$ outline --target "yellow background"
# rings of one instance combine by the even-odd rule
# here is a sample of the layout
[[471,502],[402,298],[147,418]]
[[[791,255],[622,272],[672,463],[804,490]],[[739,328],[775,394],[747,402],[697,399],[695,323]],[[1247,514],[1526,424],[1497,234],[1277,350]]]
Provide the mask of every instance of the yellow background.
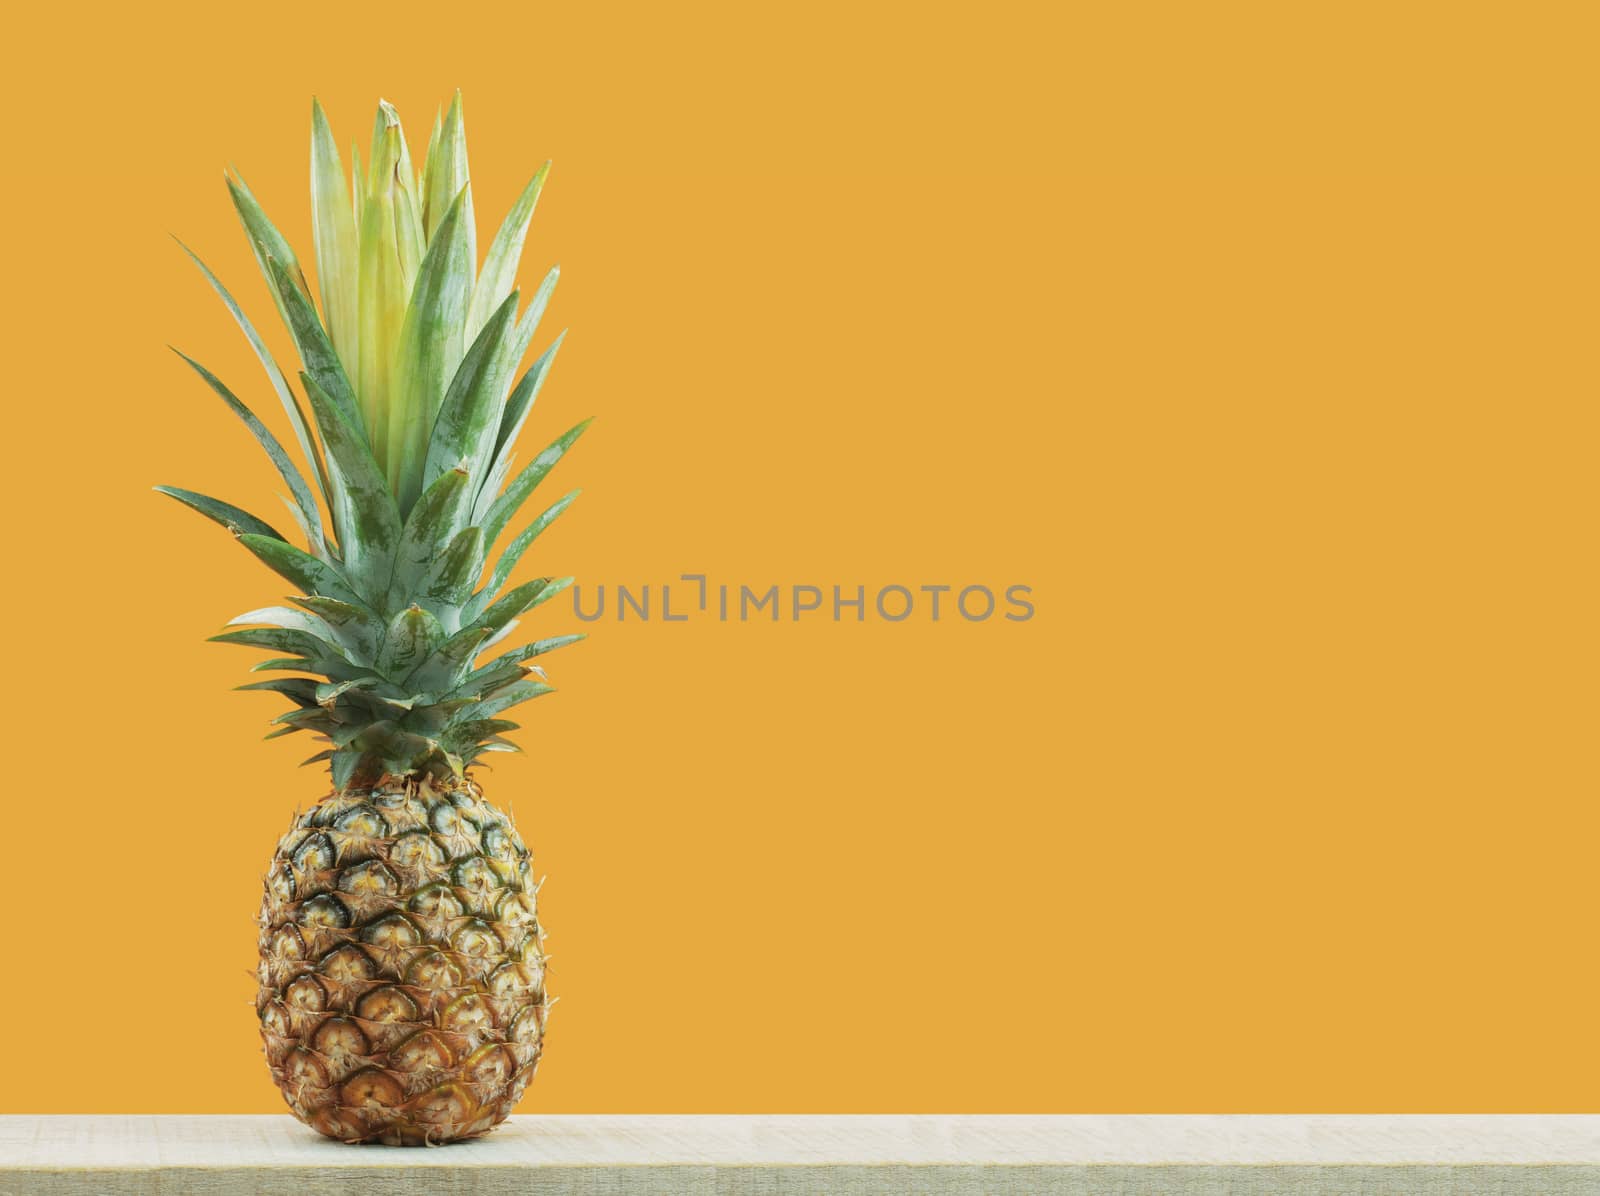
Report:
[[[201,642],[233,614],[278,599],[283,586],[217,530],[148,489],[183,484],[279,519],[271,471],[243,430],[163,346],[200,356],[282,431],[281,415],[227,315],[166,234],[193,244],[267,326],[276,324],[221,184],[235,162],[308,261],[308,97],[321,95],[343,137],[365,136],[381,93],[423,138],[436,102],[463,86],[483,239],[536,163],[554,158],[523,273],[564,266],[548,327],[573,330],[528,431],[540,445],[584,415],[599,419],[547,488],[586,490],[524,569],[641,586],[695,570],[735,584],[1032,584],[1039,614],[1030,623],[595,624],[590,642],[549,658],[560,693],[530,709],[527,747],[486,779],[534,844],[560,1002],[526,1111],[1527,1110],[1600,1108],[1597,919],[1597,227],[1595,9],[1589,4],[523,5],[25,5],[7,17],[5,176],[5,863],[0,882],[4,1111],[278,1111],[250,1010],[259,874],[291,812],[322,794],[303,737],[261,744],[274,699],[233,693],[253,654]],[[539,635],[580,628],[561,601],[533,621]]]

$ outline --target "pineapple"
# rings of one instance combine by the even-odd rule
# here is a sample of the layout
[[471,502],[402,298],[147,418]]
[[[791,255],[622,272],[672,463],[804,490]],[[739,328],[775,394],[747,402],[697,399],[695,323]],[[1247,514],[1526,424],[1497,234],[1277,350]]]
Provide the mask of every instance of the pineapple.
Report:
[[434,127],[421,170],[415,169],[396,110],[380,102],[364,172],[354,146],[348,182],[323,109],[312,103],[311,180],[318,306],[296,255],[235,172],[227,177],[232,200],[300,361],[302,402],[240,306],[199,258],[190,253],[249,341],[287,415],[305,463],[304,474],[269,430],[214,374],[183,358],[248,428],[280,474],[300,543],[232,504],[179,488],[156,488],[227,528],[243,546],[289,583],[288,604],[248,611],[213,639],[274,652],[254,670],[285,674],[240,687],[279,693],[291,703],[271,737],[306,731],[327,745],[305,763],[328,763],[333,791],[292,821],[267,870],[260,916],[257,1013],[270,1072],[298,1119],[345,1142],[432,1144],[479,1136],[506,1118],[540,1060],[548,1000],[529,852],[511,819],[486,801],[470,770],[486,753],[510,750],[508,709],[550,691],[535,659],[582,636],[544,638],[479,661],[526,613],[563,590],[570,578],[507,583],[529,545],[577,496],[569,493],[522,527],[487,568],[488,557],[534,490],[586,428],[575,426],[512,475],[513,447],[560,345],[559,337],[517,376],[558,276],[552,269],[524,307],[512,282],[549,163],[532,177],[479,262],[459,93]]

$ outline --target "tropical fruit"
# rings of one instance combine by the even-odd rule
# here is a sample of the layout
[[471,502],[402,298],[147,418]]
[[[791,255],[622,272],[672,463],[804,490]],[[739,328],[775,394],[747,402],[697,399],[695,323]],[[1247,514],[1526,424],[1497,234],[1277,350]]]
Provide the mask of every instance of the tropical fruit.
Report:
[[291,823],[268,868],[260,916],[257,1014],[270,1071],[296,1116],[327,1135],[345,1140],[427,1145],[476,1136],[506,1118],[540,1060],[547,1012],[543,942],[529,852],[510,817],[485,801],[472,767],[487,753],[511,750],[509,709],[551,691],[537,658],[582,636],[559,634],[488,656],[528,612],[561,591],[571,578],[511,581],[528,547],[577,495],[566,494],[522,526],[494,556],[534,490],[587,427],[575,426],[514,472],[514,446],[560,346],[559,337],[519,373],[558,277],[552,269],[524,305],[513,281],[548,163],[528,182],[479,263],[460,94],[434,124],[421,170],[415,169],[396,110],[381,102],[364,171],[354,148],[348,180],[322,107],[312,104],[311,168],[317,297],[291,248],[237,173],[227,179],[233,202],[299,359],[299,395],[240,305],[206,266],[194,258],[254,349],[293,432],[305,469],[232,391],[195,360],[183,358],[249,429],[281,476],[297,540],[232,504],[177,487],[156,488],[220,524],[289,585],[285,603],[247,611],[214,639],[273,652],[254,669],[276,675],[240,688],[277,692],[290,702],[273,736],[306,732],[324,744],[306,763],[328,763],[333,790]]

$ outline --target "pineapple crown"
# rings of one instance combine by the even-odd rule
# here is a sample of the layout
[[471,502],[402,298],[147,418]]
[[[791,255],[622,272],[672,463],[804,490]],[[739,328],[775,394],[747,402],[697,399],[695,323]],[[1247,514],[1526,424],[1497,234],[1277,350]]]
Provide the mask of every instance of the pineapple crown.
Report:
[[251,345],[290,421],[311,481],[259,419],[210,370],[179,353],[260,442],[290,492],[285,502],[304,540],[303,549],[258,517],[222,501],[172,486],[155,488],[229,529],[246,548],[294,587],[289,606],[271,606],[241,614],[213,639],[277,652],[252,670],[295,673],[239,687],[281,693],[293,704],[269,738],[307,730],[328,744],[305,763],[329,761],[336,788],[373,783],[385,776],[457,776],[484,753],[517,749],[503,735],[518,726],[500,715],[551,690],[534,658],[583,636],[563,635],[520,646],[480,665],[477,659],[514,629],[520,616],[563,590],[573,579],[544,577],[505,589],[523,553],[579,493],[565,494],[519,531],[487,571],[489,554],[537,486],[583,432],[588,421],[571,428],[512,477],[513,447],[559,348],[559,335],[518,378],[517,374],[558,278],[552,268],[522,311],[513,278],[549,163],[540,168],[512,206],[479,267],[460,93],[436,119],[422,169],[415,171],[396,109],[380,101],[365,174],[354,146],[349,185],[323,109],[312,101],[311,192],[319,309],[295,254],[235,171],[226,178],[234,206],[300,359],[299,379],[311,417],[241,307],[214,274],[186,248]]

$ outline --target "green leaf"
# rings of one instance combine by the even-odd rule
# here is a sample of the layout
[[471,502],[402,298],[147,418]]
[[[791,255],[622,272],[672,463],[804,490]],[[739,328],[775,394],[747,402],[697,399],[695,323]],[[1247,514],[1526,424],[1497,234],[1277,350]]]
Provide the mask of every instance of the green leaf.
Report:
[[540,577],[525,585],[520,585],[480,614],[470,607],[464,616],[467,627],[494,626],[494,636],[483,643],[483,649],[491,648],[505,638],[517,624],[517,616],[549,601],[573,583],[572,577]]
[[379,671],[387,678],[405,678],[425,659],[437,650],[446,641],[446,634],[436,618],[421,607],[413,605],[398,613],[389,625],[387,639],[379,658]]
[[490,636],[482,645],[482,650],[486,651],[494,647],[513,633],[520,624],[520,619],[512,618]]
[[[315,703],[325,709],[336,709],[339,697],[354,689],[369,687],[375,683],[375,679],[363,677],[345,680],[335,683],[323,683],[316,686],[314,693]],[[347,720],[349,716],[357,713],[347,705],[341,709]]]
[[332,731],[341,725],[340,721],[332,715],[330,711],[320,706],[314,706],[309,708],[299,708],[282,713],[271,720],[275,724],[285,724],[297,730],[316,730],[326,732]]
[[[287,496],[279,494],[278,498],[289,514],[303,541],[308,544],[313,542],[314,536],[312,528],[307,523],[303,513],[297,504]],[[330,560],[335,559],[335,553],[330,549],[327,555]]]
[[505,343],[513,321],[518,300],[513,291],[491,317],[457,369],[434,422],[422,477],[424,487],[458,465],[479,479],[487,471],[499,423],[501,401],[505,391],[506,356]]
[[587,633],[573,633],[542,639],[511,650],[501,655],[477,672],[484,673],[503,664],[518,663],[585,639]]
[[282,694],[303,708],[309,708],[316,705],[315,693],[318,683],[310,678],[275,678],[233,687],[238,691],[266,691]]
[[364,439],[339,414],[330,398],[309,375],[301,375],[335,475],[336,515],[341,531],[346,569],[369,606],[380,613],[387,613],[384,603],[402,528],[394,499]]
[[[431,245],[446,218],[446,213],[470,182],[461,95],[458,89],[440,127],[435,152],[430,155],[427,192],[424,199],[423,212],[426,235]],[[475,268],[477,260],[474,219],[470,196],[465,201],[465,224],[468,231],[468,251]]]
[[269,260],[276,260],[286,268],[287,275],[302,294],[309,296],[309,289],[303,272],[291,246],[269,219],[242,178],[236,171],[226,177],[229,192],[258,264],[285,322],[289,319],[282,300],[281,290],[275,282],[268,265]]
[[311,178],[313,205],[313,231],[319,287],[330,340],[342,361],[358,361],[358,293],[359,251],[350,192],[333,135],[319,100],[312,99]]
[[502,733],[519,729],[520,724],[509,720],[487,718],[470,720],[452,725],[441,737],[445,745],[458,751],[469,749],[481,743],[491,740]]
[[337,409],[355,432],[365,438],[354,392],[340,360],[310,300],[294,286],[281,265],[270,257],[267,264],[283,298],[287,320],[305,370],[333,401]]
[[513,289],[517,269],[532,216],[550,168],[548,160],[536,173],[508,212],[487,253],[472,298],[466,331],[469,341],[474,338],[495,309]]
[[[497,459],[508,454],[523,426],[542,385],[564,340],[564,330],[523,375],[507,400],[497,436],[495,450]],[[533,298],[519,328],[519,337],[523,338],[523,348],[530,341],[553,290],[559,272],[553,269]]]
[[437,613],[449,632],[455,633],[460,624],[460,609],[482,571],[484,558],[481,528],[469,527],[458,533],[444,553],[431,563],[427,571],[417,583],[413,597],[430,605]]
[[554,692],[553,687],[542,682],[532,681],[520,681],[506,687],[478,703],[474,710],[475,717],[490,718],[520,703]]
[[488,627],[493,632],[506,627],[513,619],[545,601],[571,584],[573,578],[552,579],[547,577],[533,580],[515,588],[486,609],[471,625]]
[[283,536],[268,524],[245,511],[230,504],[188,490],[165,486],[155,486],[154,490],[177,500],[235,533],[250,533],[285,540]]
[[461,681],[484,642],[493,634],[493,629],[482,625],[463,629],[451,636],[404,679],[403,686],[411,692],[439,692],[451,690]]
[[388,599],[389,609],[398,609],[410,599],[419,580],[440,556],[440,547],[452,539],[464,521],[462,517],[470,495],[469,478],[464,470],[450,470],[434,481],[424,493],[406,520],[394,561]]
[[313,661],[298,657],[275,658],[257,662],[249,667],[251,672],[283,671],[310,672],[317,672]]
[[361,599],[335,567],[281,540],[247,533],[239,536],[239,541],[268,566],[295,585],[304,593],[322,595],[353,603],[360,603]]
[[[494,462],[480,486],[474,506],[474,521],[483,522],[511,467],[516,439],[565,336],[563,331],[525,374],[503,404],[493,450],[490,455]],[[508,344],[505,357],[508,372],[524,356],[558,277],[558,270],[552,270],[541,285]]]
[[305,721],[328,720],[329,714],[314,704],[309,707],[302,707],[298,706],[294,709],[282,712],[271,718],[270,723],[274,725],[289,725],[300,729]]
[[208,642],[226,643],[290,653],[312,660],[320,659],[343,660],[343,656],[334,645],[308,632],[292,629],[257,627],[223,632],[208,638]]
[[297,715],[309,715],[309,721],[303,726],[288,726],[278,729],[262,739],[282,739],[286,736],[292,736],[297,731],[320,731],[325,732],[334,726],[333,720],[321,710],[296,710]]
[[334,751],[330,759],[330,774],[336,790],[342,791],[351,783],[364,759],[364,753],[360,748],[348,747]]
[[[353,689],[345,695],[351,704],[364,710],[372,719],[400,719],[409,716],[415,703],[411,698],[402,698],[376,693],[369,689]],[[399,688],[391,683],[374,678],[372,683],[397,692]]]
[[388,474],[402,513],[408,512],[424,486],[422,471],[434,419],[463,355],[462,331],[474,272],[467,193],[463,190],[449,209],[429,245],[411,295],[394,360],[394,399],[388,442]]
[[580,494],[582,490],[574,490],[564,496],[544,511],[515,538],[497,562],[490,579],[480,596],[485,601],[491,599],[507,581],[518,562],[531,544]]
[[306,527],[311,534],[311,549],[320,555],[327,554],[323,538],[321,516],[314,497],[299,472],[278,441],[253,413],[210,371],[180,351],[174,350],[212,389],[244,423],[272,461],[299,506]]
[[380,99],[375,115],[369,146],[369,171],[367,177],[368,192],[374,191],[390,176],[399,160],[399,153],[403,135],[396,108]]
[[400,143],[396,132],[375,145],[374,176],[361,211],[359,279],[359,358],[356,363],[357,389],[370,444],[379,466],[386,471],[393,454],[391,407],[398,382],[394,372],[394,353],[404,319],[411,284],[403,269],[396,223],[395,172]]
[[227,626],[264,625],[305,631],[321,638],[329,634],[330,630],[320,619],[303,611],[281,606],[254,609],[230,620]]
[[430,190],[430,183],[436,172],[442,129],[442,108],[436,108],[435,118],[432,127],[424,160],[424,165],[420,181],[421,194],[426,208],[426,198]]
[[399,188],[407,192],[410,205],[420,213],[423,199],[416,191],[416,174],[398,110],[387,101],[380,99],[374,125],[372,149],[372,190],[376,190],[376,181],[382,175],[386,177],[392,175]]
[[506,524],[536,487],[589,426],[591,420],[585,420],[571,429],[541,452],[517,476],[501,495],[493,502],[483,523],[486,544],[492,545]]
[[214,291],[218,294],[262,365],[289,419],[304,457],[313,470],[324,500],[331,507],[331,499],[325,467],[305,415],[285,376],[252,323],[220,280],[199,257],[179,240],[179,245],[199,269]]
[[451,691],[450,697],[480,698],[503,686],[520,680],[532,671],[526,665],[501,659],[474,671],[455,689]]
[[508,451],[502,455],[482,484],[474,504],[473,521],[481,524],[487,517],[490,509],[503,487],[506,477],[515,461],[515,453]]
[[417,708],[402,721],[407,729],[423,735],[437,736],[454,716],[463,708],[475,705],[477,699],[449,699],[418,704]]
[[347,647],[359,659],[374,660],[383,642],[386,630],[385,626],[368,607],[343,601],[323,595],[305,595],[295,597],[293,601],[313,612],[326,624],[343,646]]
[[396,240],[403,277],[413,284],[419,272],[426,249],[420,215],[412,191],[403,186],[397,185],[394,192],[395,204]]

